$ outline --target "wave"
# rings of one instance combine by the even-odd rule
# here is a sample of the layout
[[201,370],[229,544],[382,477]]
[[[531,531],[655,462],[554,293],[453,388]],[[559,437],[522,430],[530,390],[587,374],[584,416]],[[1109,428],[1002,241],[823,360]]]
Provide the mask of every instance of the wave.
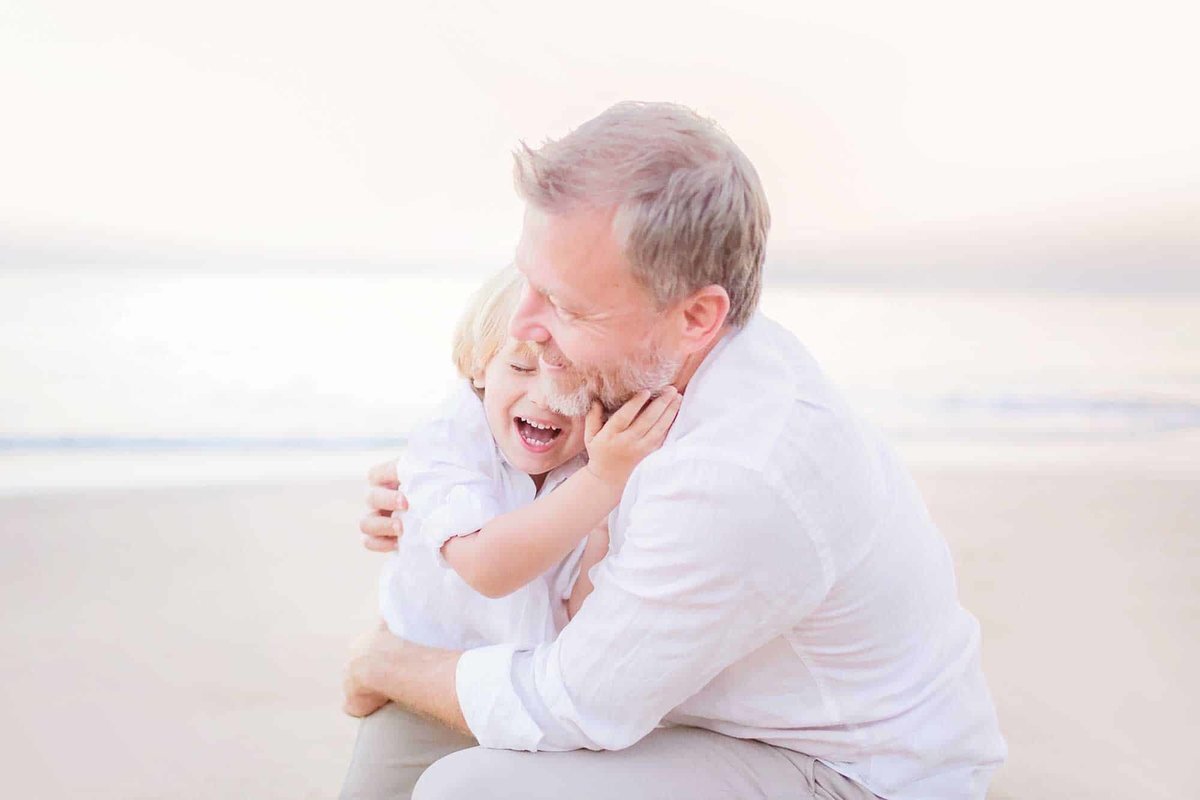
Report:
[[[996,439],[1044,439],[1124,437],[1200,429],[1200,402],[1166,398],[1112,397],[1060,394],[1004,392],[974,395],[959,392],[927,397],[881,393],[856,397],[869,419],[886,434],[910,440],[923,438],[980,441]],[[0,452],[7,451],[318,451],[396,450],[405,446],[406,436],[286,435],[212,435],[170,436],[101,434],[23,435],[0,433]]]

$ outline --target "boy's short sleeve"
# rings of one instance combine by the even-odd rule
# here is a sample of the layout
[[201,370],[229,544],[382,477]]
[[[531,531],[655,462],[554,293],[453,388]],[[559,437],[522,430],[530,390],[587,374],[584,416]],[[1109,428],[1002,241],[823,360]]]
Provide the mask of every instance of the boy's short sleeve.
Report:
[[425,544],[439,551],[449,538],[471,534],[481,529],[487,522],[503,513],[499,500],[489,494],[489,487],[483,482],[470,482],[467,475],[461,475],[463,479],[450,485],[437,486],[410,501],[410,509],[419,503],[432,512],[420,515],[416,531],[408,531],[408,511],[405,516],[406,536],[416,533]]
[[406,449],[398,462],[397,471],[410,508],[401,515],[404,525],[404,539],[433,548],[440,558],[440,548],[450,538],[473,533],[504,511],[504,476],[480,399],[465,385],[452,395],[433,418],[413,432]]

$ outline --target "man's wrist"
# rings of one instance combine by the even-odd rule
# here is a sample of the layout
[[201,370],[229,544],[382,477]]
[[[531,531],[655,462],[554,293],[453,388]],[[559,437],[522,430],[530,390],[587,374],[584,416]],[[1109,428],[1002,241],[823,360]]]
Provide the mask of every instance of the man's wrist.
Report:
[[381,692],[383,670],[380,663],[380,656],[375,651],[361,654],[352,660],[349,666],[350,676],[355,686],[363,691],[377,693]]
[[411,643],[388,634],[376,636],[371,647],[351,661],[350,674],[356,689],[363,693],[380,695],[407,709],[432,718],[461,731],[469,731],[459,706],[455,682],[457,663],[462,651],[447,650]]

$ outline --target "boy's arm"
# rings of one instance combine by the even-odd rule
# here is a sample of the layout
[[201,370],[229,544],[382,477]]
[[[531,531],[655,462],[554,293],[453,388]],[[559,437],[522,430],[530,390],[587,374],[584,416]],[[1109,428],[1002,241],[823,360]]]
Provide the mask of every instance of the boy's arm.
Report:
[[602,425],[598,403],[588,415],[585,435],[590,462],[555,489],[525,507],[496,517],[475,533],[448,539],[440,549],[448,564],[474,589],[487,597],[501,597],[518,590],[557,563],[617,505],[629,475],[640,460],[661,445],[679,409],[681,398],[672,386],[658,397],[650,401],[648,391],[637,394]]
[[448,564],[475,590],[488,597],[502,597],[525,585],[559,561],[615,507],[620,497],[622,485],[612,485],[585,468],[579,470],[556,489],[522,508],[496,517],[475,533],[447,539],[441,551]]
[[579,564],[579,573],[567,602],[568,619],[573,618],[594,587],[588,574],[590,569],[607,555],[609,542],[607,519],[589,533],[587,542]]

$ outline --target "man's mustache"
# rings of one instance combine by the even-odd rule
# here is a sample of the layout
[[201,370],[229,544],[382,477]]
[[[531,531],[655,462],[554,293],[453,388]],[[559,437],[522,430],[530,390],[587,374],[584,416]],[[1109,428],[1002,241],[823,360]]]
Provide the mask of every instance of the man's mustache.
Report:
[[526,351],[531,356],[547,363],[569,367],[573,366],[572,362],[564,356],[558,348],[544,343],[534,342],[523,342],[521,349]]

